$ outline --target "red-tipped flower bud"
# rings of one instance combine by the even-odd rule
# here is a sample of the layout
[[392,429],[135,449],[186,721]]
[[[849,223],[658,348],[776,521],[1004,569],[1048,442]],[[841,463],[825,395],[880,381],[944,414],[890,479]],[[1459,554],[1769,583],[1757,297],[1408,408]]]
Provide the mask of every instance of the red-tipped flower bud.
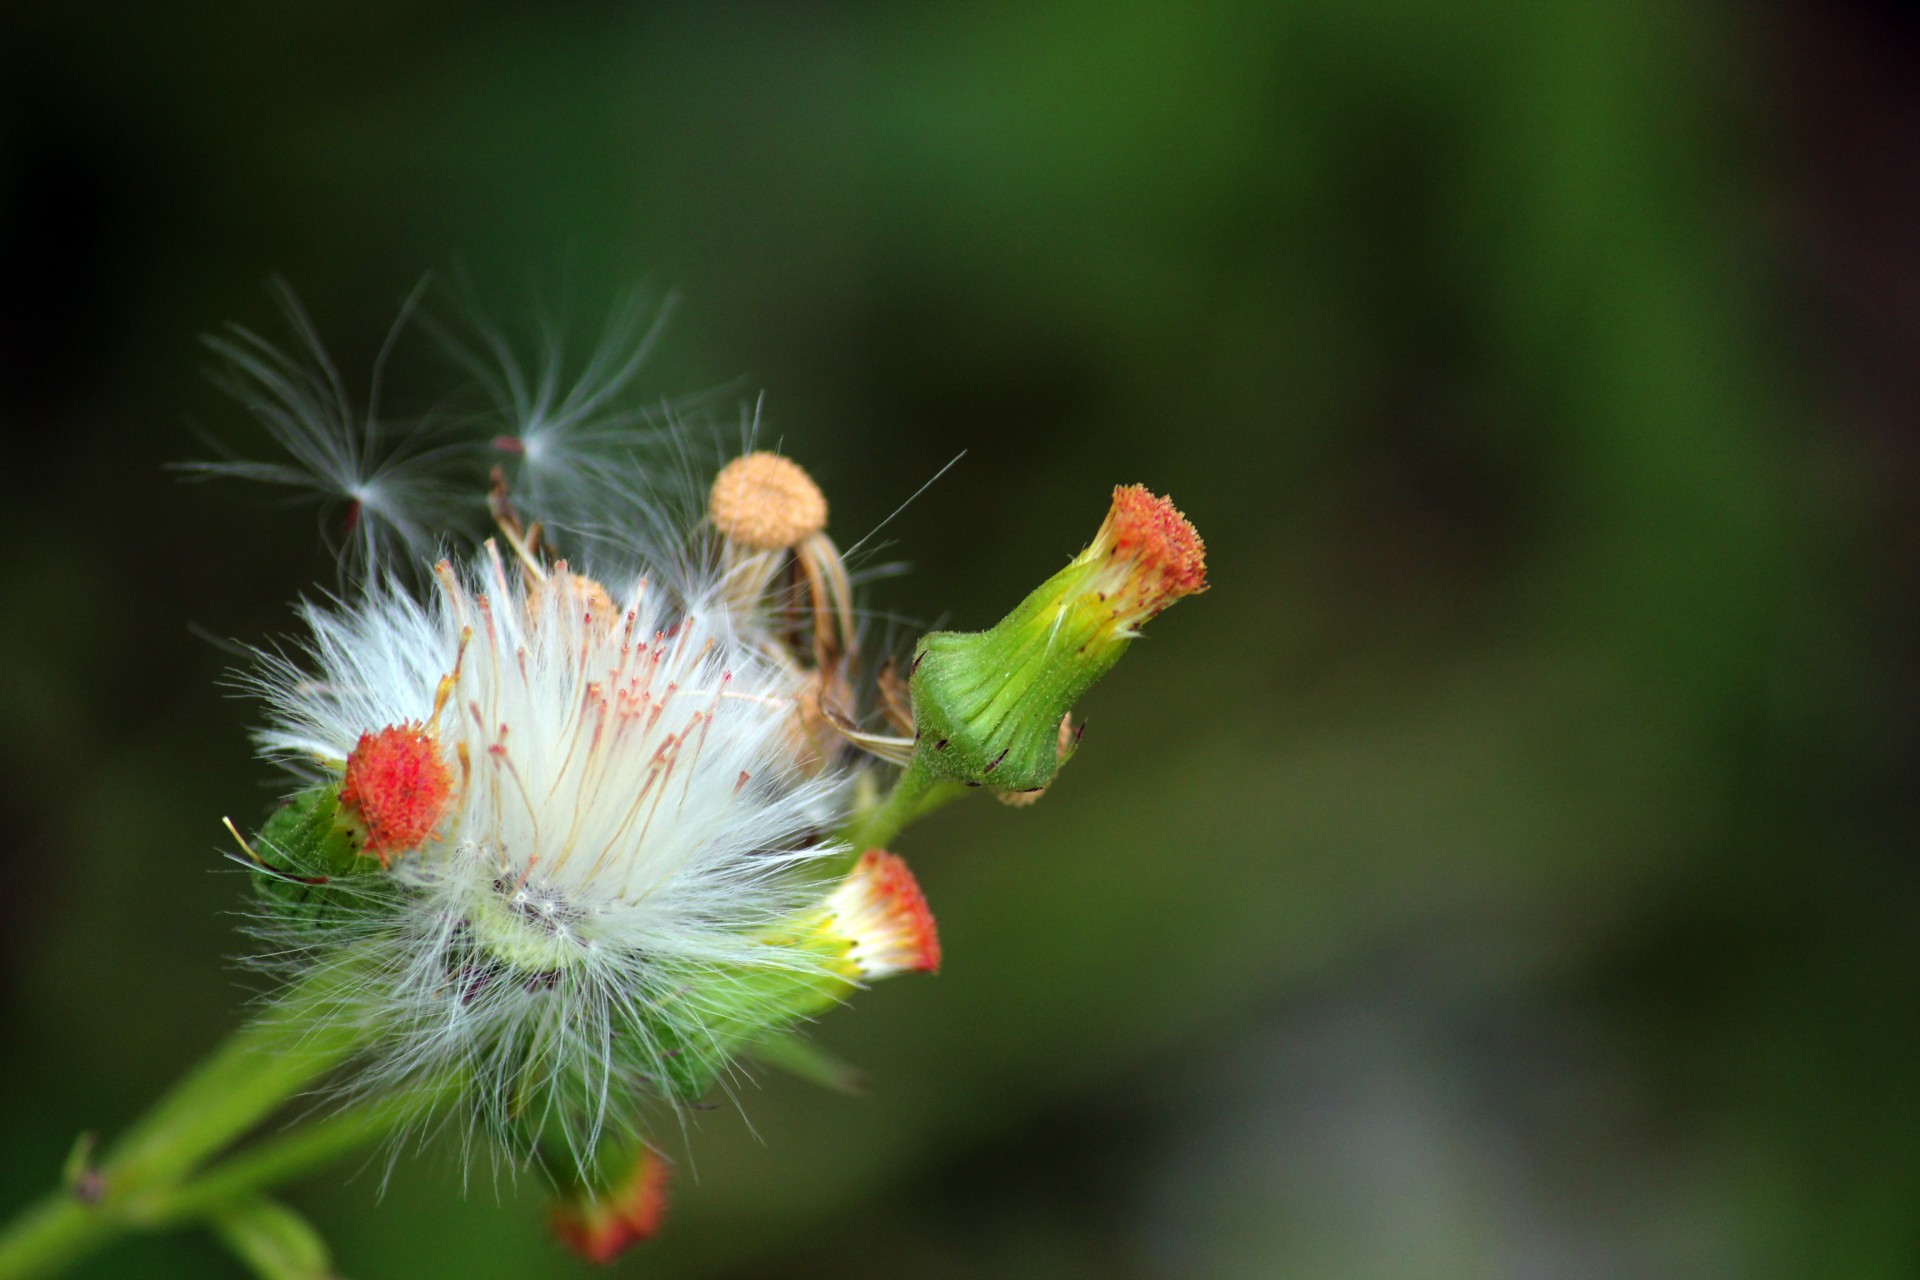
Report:
[[447,811],[453,790],[452,778],[432,729],[416,724],[402,724],[363,734],[347,761],[340,797],[341,812],[362,832],[362,851],[387,865],[393,856],[415,849],[432,837]]
[[991,630],[973,633],[932,633],[920,642],[910,683],[918,736],[916,759],[935,777],[1018,792],[1047,786],[1062,762],[1061,725],[1071,707],[1118,659],[1143,624],[1180,598],[1206,590],[1204,543],[1173,503],[1137,485],[1115,488],[1111,509],[1091,544]]
[[643,1145],[631,1173],[607,1190],[598,1194],[583,1189],[554,1206],[548,1222],[553,1235],[564,1245],[589,1262],[609,1264],[630,1247],[655,1235],[665,1216],[669,1166],[654,1150]]
[[847,959],[862,981],[870,981],[904,972],[937,972],[942,960],[935,923],[921,889],[903,859],[884,850],[874,849],[865,852],[848,877],[829,895],[826,905],[832,917],[823,932],[845,943]]

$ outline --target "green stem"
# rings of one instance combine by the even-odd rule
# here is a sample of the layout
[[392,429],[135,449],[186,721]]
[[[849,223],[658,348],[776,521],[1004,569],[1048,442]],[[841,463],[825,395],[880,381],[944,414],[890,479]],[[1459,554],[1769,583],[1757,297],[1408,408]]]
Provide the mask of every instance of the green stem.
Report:
[[0,1231],[0,1280],[47,1273],[66,1265],[122,1233],[144,1225],[153,1209],[180,1181],[350,1054],[364,1034],[353,1019],[333,1016],[334,992],[352,975],[335,974],[297,990],[257,1020],[240,1029],[169,1092],[92,1169],[83,1171],[76,1184],[41,1200]]
[[52,1194],[15,1222],[0,1241],[0,1276],[7,1280],[49,1272],[72,1262],[123,1234],[137,1230],[163,1229],[213,1218],[260,1191],[378,1141],[455,1087],[451,1082],[438,1091],[364,1105],[307,1124],[214,1165],[210,1170],[185,1182],[90,1203],[69,1192]]
[[356,1107],[307,1124],[218,1163],[196,1177],[134,1209],[142,1226],[162,1227],[200,1220],[243,1198],[325,1164],[338,1157],[380,1141],[426,1107],[431,1107],[437,1094],[412,1094]]
[[110,1197],[173,1183],[240,1136],[349,1055],[365,1034],[352,1020],[329,1016],[327,991],[310,990],[296,995],[239,1031],[156,1105],[111,1149],[100,1170]]
[[958,783],[936,779],[916,757],[883,800],[855,815],[841,833],[841,838],[850,846],[849,865],[868,849],[885,847],[910,823],[964,794],[967,788]]
[[124,1228],[104,1222],[102,1215],[70,1193],[62,1192],[47,1196],[17,1217],[0,1237],[0,1276],[8,1280],[47,1273],[73,1262],[107,1243]]

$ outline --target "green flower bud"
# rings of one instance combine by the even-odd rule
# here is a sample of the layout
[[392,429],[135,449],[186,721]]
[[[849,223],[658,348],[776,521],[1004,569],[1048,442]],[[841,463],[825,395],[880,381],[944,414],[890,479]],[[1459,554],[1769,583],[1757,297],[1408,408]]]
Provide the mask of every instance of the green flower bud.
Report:
[[321,922],[364,908],[369,897],[386,889],[379,862],[362,854],[361,844],[340,809],[338,788],[321,786],[294,797],[270,816],[260,830],[255,847],[241,844],[254,859],[253,869],[256,890],[271,914],[287,922]]
[[[842,1002],[862,985],[902,972],[936,972],[942,959],[935,924],[917,882],[901,858],[878,849],[868,851],[823,901],[768,941],[788,955],[796,945],[818,957],[818,966],[716,967],[688,984],[677,998],[693,1005],[698,1017],[662,1017],[653,1029],[670,1093],[692,1101],[702,1097],[733,1059],[806,1018],[813,1017]],[[676,1034],[674,1028],[698,1027],[698,1035]]]
[[936,632],[919,642],[909,683],[917,731],[916,765],[936,778],[1013,792],[1034,791],[1050,783],[1064,757],[1061,727],[1072,706],[1119,658],[1143,624],[1179,598],[1206,590],[1204,546],[1195,529],[1170,502],[1138,485],[1115,488],[1112,506],[1092,544],[987,632]]

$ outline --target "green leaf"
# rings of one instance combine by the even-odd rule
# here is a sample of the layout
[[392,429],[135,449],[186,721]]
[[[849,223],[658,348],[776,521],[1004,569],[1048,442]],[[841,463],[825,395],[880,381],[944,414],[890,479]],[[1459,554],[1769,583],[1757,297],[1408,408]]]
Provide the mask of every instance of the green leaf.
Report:
[[798,1033],[789,1031],[771,1036],[754,1044],[749,1051],[750,1056],[761,1062],[833,1091],[852,1096],[863,1095],[867,1089],[866,1076],[861,1070],[825,1051]]
[[210,1225],[223,1242],[262,1280],[329,1280],[333,1275],[329,1253],[323,1240],[309,1223],[283,1204],[261,1197],[245,1197],[211,1216]]

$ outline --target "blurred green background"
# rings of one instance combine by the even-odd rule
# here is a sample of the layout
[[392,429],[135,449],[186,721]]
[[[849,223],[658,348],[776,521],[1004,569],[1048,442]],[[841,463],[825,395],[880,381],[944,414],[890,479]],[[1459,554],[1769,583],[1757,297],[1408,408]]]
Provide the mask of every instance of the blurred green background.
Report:
[[[886,529],[913,575],[877,585],[874,606],[927,623],[984,626],[1087,539],[1119,481],[1170,492],[1208,538],[1214,591],[1171,612],[1083,708],[1093,727],[1061,786],[1032,811],[961,805],[902,842],[938,910],[949,959],[939,978],[884,984],[818,1030],[876,1081],[858,1101],[772,1078],[692,1126],[665,1234],[619,1268],[655,1277],[1884,1277],[1920,1275],[1920,937],[1915,920],[1920,269],[1916,28],[1868,5],[1462,2],[559,5],[210,2],[16,8],[0,25],[0,538],[0,1211],[49,1187],[76,1131],[114,1131],[230,1027],[247,993],[218,818],[260,813],[278,780],[251,758],[216,636],[256,642],[291,631],[290,599],[329,573],[311,519],[237,486],[184,487],[162,467],[253,430],[204,379],[199,335],[232,320],[279,333],[263,281],[286,276],[358,387],[404,294],[457,262],[511,321],[539,299],[585,330],[636,281],[682,295],[646,389],[768,396],[766,433],[823,479],[844,542],[875,526],[961,449],[967,457]],[[350,1163],[292,1188],[353,1278],[581,1274],[544,1236],[538,1191],[434,1149],[394,1171]],[[133,1241],[89,1263],[93,1277],[240,1275],[208,1238],[185,1234]]]

